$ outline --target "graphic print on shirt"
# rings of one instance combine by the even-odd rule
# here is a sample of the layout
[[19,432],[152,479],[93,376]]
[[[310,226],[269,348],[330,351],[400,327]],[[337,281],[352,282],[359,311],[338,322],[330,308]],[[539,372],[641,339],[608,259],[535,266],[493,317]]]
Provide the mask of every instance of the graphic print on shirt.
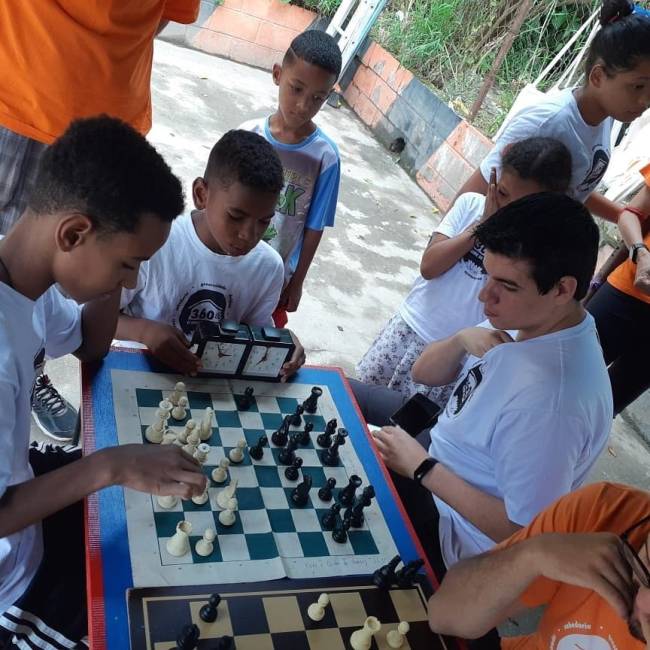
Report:
[[471,278],[477,280],[482,280],[486,274],[484,266],[485,247],[480,242],[476,241],[473,247],[460,260],[465,274]]
[[179,301],[178,305],[184,304],[178,316],[178,323],[172,323],[177,327],[183,331],[186,335],[190,335],[196,328],[200,322],[208,322],[217,324],[224,319],[225,312],[230,300],[220,291],[212,289],[201,289],[193,293],[190,293],[185,301],[185,296]]
[[584,179],[577,187],[577,191],[582,192],[594,190],[606,172],[610,159],[609,153],[599,144],[594,148],[591,166]]
[[616,650],[608,641],[601,637],[597,636],[582,634],[571,634],[562,638],[555,647],[551,646],[551,650]]
[[460,413],[482,382],[484,376],[483,369],[485,366],[485,362],[481,360],[469,369],[463,379],[459,381],[454,389],[446,407],[446,412],[449,417],[455,417]]

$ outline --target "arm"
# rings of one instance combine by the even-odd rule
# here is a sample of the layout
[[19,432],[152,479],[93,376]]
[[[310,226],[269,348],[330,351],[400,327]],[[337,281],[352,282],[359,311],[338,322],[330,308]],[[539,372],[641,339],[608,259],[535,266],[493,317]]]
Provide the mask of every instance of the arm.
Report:
[[110,296],[96,299],[85,304],[82,311],[82,345],[73,353],[82,361],[93,361],[103,358],[107,353],[116,330],[119,308],[121,289],[117,289]]
[[612,223],[617,223],[618,216],[621,213],[622,207],[618,204],[608,199],[598,192],[592,192],[585,202],[585,206],[592,214]]
[[288,311],[293,312],[297,310],[301,297],[303,284],[322,237],[324,231],[318,230],[305,229],[303,242],[296,270],[282,292],[280,299],[279,306],[284,308]]

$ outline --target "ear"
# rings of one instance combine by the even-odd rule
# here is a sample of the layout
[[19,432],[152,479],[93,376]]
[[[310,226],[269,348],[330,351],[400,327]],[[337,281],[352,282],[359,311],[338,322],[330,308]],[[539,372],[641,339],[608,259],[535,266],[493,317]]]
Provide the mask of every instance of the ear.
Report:
[[555,289],[556,293],[556,302],[561,305],[567,304],[572,300],[574,300],[577,287],[577,279],[573,276],[563,276],[558,282]]
[[72,213],[61,218],[55,230],[55,241],[58,249],[64,252],[69,252],[87,242],[89,237],[94,230],[93,224],[89,217],[80,213]]
[[606,72],[602,64],[595,64],[592,68],[589,74],[588,82],[596,88],[601,88],[603,83],[607,76]]
[[208,188],[205,181],[202,177],[198,177],[193,181],[192,190],[193,201],[196,209],[201,210],[205,209],[207,202]]
[[279,63],[274,63],[273,66],[272,71],[272,75],[273,81],[276,86],[279,86],[282,72],[282,67]]

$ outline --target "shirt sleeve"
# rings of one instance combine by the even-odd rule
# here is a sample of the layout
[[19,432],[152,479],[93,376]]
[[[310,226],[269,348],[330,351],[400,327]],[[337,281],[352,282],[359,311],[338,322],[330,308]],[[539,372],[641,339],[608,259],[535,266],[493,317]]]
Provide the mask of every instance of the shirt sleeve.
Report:
[[434,231],[450,238],[454,237],[458,235],[473,222],[480,218],[484,205],[484,197],[473,193],[465,193],[459,197]]
[[305,228],[313,230],[322,231],[326,226],[330,227],[334,225],[335,215],[337,204],[340,180],[340,160],[337,156],[336,162],[330,165],[317,179],[307,218],[305,222]]
[[8,374],[3,373],[0,377],[0,407],[2,414],[2,421],[0,427],[0,498],[4,495],[12,476],[13,471],[12,462],[14,458],[14,432],[16,424],[16,405],[18,397],[17,392],[17,380],[13,380]]
[[76,351],[81,345],[83,340],[82,329],[82,308],[78,303],[63,296],[56,287],[50,287],[44,302],[45,334],[45,347],[46,355],[50,358],[57,358]]
[[272,315],[278,304],[284,281],[284,267],[281,259],[278,255],[274,255],[273,260],[275,267],[271,273],[270,264],[262,264],[259,269],[261,290],[257,292],[249,307],[244,311],[242,319],[246,324],[256,326],[274,326]]
[[190,24],[195,22],[198,18],[200,5],[200,0],[166,0],[163,12],[162,19],[185,24]]

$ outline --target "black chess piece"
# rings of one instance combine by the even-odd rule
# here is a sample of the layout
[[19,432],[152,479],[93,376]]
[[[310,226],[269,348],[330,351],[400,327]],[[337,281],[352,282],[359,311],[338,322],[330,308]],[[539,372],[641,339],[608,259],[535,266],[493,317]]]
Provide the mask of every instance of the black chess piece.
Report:
[[340,428],[332,445],[324,451],[321,459],[324,465],[331,466],[337,466],[339,463],[339,447],[345,443],[345,439],[347,435],[347,431],[343,428]]
[[306,422],[303,431],[299,435],[298,441],[301,446],[306,446],[311,442],[311,438],[310,434],[314,426],[312,422]]
[[326,484],[319,489],[318,494],[319,497],[322,501],[327,502],[331,501],[332,497],[332,491],[336,484],[336,479],[332,477],[328,478]]
[[349,476],[349,483],[345,488],[341,489],[338,495],[338,500],[342,506],[351,506],[354,502],[356,490],[362,485],[362,479],[356,475]]
[[283,446],[287,443],[289,432],[289,420],[291,416],[286,416],[283,421],[279,428],[272,435],[271,440],[275,446]]
[[182,629],[176,640],[177,646],[175,650],[195,650],[197,646],[200,636],[200,630],[196,624],[192,624],[190,625],[185,625]]
[[399,588],[404,588],[413,586],[415,577],[424,564],[424,560],[418,559],[405,564],[402,569],[397,572],[395,576],[395,581]]
[[297,480],[299,477],[299,470],[303,463],[303,459],[299,457],[295,457],[291,465],[285,469],[285,476],[288,480],[293,481]]
[[249,454],[251,458],[258,461],[262,459],[264,453],[263,448],[268,445],[268,439],[266,435],[263,435],[258,438],[257,443],[249,448]]
[[395,571],[397,566],[401,561],[400,555],[396,555],[390,562],[376,570],[373,574],[372,579],[374,585],[380,589],[389,589],[395,581]]
[[346,517],[349,517],[351,521],[351,527],[356,528],[362,527],[364,522],[364,517],[363,510],[370,505],[371,501],[370,497],[368,495],[364,496],[363,494],[357,501],[357,503],[346,511]]
[[344,518],[343,520],[339,519],[332,533],[332,537],[335,542],[342,544],[346,542],[348,537],[347,531],[349,530],[350,526],[350,518]]
[[331,445],[332,437],[336,430],[338,424],[336,419],[331,419],[333,420],[328,421],[326,425],[325,431],[317,437],[317,443],[320,447],[327,448]]
[[375,490],[373,486],[371,485],[367,485],[363,490],[360,498],[367,499],[369,503],[368,502],[368,506],[370,502],[375,496]]
[[303,480],[291,493],[291,499],[294,504],[301,507],[307,505],[309,498],[309,492],[312,486],[312,478],[309,474],[303,476]]
[[285,445],[280,451],[278,455],[278,462],[283,465],[291,465],[295,458],[295,450],[297,449],[298,443],[297,436],[291,436],[288,440]]
[[325,531],[326,530],[333,530],[339,518],[339,513],[341,509],[341,505],[338,503],[334,503],[328,511],[324,513],[321,519],[321,523]]
[[218,614],[218,607],[221,601],[221,596],[218,594],[212,594],[209,599],[208,603],[206,605],[202,606],[199,612],[199,616],[201,620],[207,623],[211,623],[217,620]]
[[323,391],[320,387],[314,386],[316,387],[312,387],[310,396],[304,401],[302,405],[305,412],[311,414],[315,414],[317,409],[317,403]]
[[290,423],[293,426],[300,426],[302,423],[302,416],[304,412],[304,406],[298,404],[295,411],[291,416]]
[[238,406],[238,410],[245,411],[249,409],[253,400],[254,388],[250,386],[245,389],[245,390],[243,395],[239,397],[237,405]]
[[233,637],[227,635],[222,637],[218,641],[216,646],[216,650],[235,650],[235,645]]

